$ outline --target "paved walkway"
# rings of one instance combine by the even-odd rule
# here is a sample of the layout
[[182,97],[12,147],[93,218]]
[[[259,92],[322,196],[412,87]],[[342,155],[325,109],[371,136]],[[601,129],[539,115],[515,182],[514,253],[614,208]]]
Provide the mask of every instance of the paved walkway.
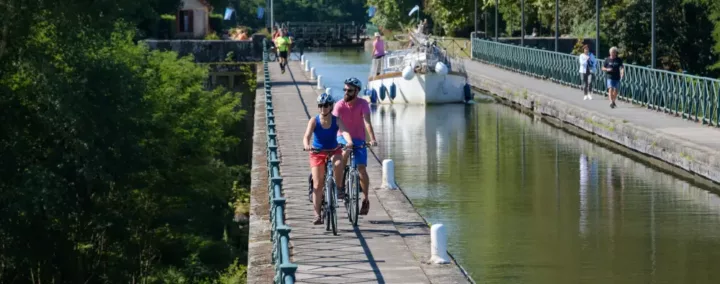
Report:
[[597,94],[593,94],[593,100],[584,102],[582,90],[539,79],[510,71],[490,65],[465,59],[465,66],[469,74],[476,74],[495,79],[499,81],[510,82],[520,85],[527,89],[576,106],[630,122],[636,125],[650,129],[654,129],[661,133],[674,136],[696,144],[716,149],[720,146],[720,130],[714,127],[707,126],[657,111],[651,110],[644,107],[617,100],[618,108],[610,109],[608,98]]
[[286,221],[292,228],[291,237],[292,261],[297,264],[296,281],[300,283],[468,283],[456,265],[434,266],[423,264],[423,260],[429,259],[429,230],[406,201],[398,202],[398,191],[383,190],[376,188],[380,184],[381,167],[370,153],[368,171],[371,180],[370,201],[370,214],[362,217],[357,228],[350,226],[344,206],[338,208],[338,237],[326,232],[324,225],[312,225],[312,206],[307,197],[309,167],[308,154],[302,151],[302,138],[307,125],[308,116],[317,114],[315,100],[317,95],[314,85],[307,78],[297,61],[292,61],[286,74],[281,74],[277,63],[270,64],[273,101],[280,149],[284,194],[287,200]]

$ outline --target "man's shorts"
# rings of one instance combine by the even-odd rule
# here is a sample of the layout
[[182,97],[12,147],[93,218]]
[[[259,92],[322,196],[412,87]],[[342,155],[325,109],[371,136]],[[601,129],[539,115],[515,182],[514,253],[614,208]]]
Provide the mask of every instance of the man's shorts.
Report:
[[279,51],[279,56],[282,58],[287,59],[288,53],[287,51]]
[[341,155],[342,151],[339,147],[335,152],[320,152],[316,153],[314,152],[310,152],[310,159],[309,157],[310,166],[313,167],[324,166],[325,161],[328,156],[337,155]]
[[[359,149],[354,149],[354,160],[357,165],[367,165],[367,148],[363,148]],[[365,140],[353,139],[353,144],[356,146],[361,146],[365,144]],[[337,142],[341,144],[346,145],[347,143],[343,136],[338,136],[337,138]]]
[[610,88],[619,89],[620,85],[620,80],[617,80],[607,79],[607,88]]

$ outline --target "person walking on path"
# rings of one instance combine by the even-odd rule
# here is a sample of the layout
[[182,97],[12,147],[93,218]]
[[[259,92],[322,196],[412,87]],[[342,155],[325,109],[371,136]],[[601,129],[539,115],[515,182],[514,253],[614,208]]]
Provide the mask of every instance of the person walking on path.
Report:
[[279,35],[275,40],[275,44],[277,48],[279,54],[280,62],[279,62],[282,74],[286,73],[285,72],[285,67],[287,64],[287,59],[290,52],[291,43],[292,43],[291,39],[287,37],[284,31],[280,30]]
[[620,86],[620,82],[624,76],[624,67],[622,59],[618,57],[618,51],[617,47],[610,47],[610,57],[605,59],[604,64],[602,70],[606,72],[607,76],[607,80],[608,94],[610,101],[610,107],[613,108],[617,107],[615,102],[618,95],[618,90]]
[[375,72],[376,76],[380,75],[382,68],[382,59],[385,55],[385,43],[378,32],[375,32],[374,35],[375,38],[373,42],[373,52],[372,50],[373,58],[373,65]]
[[583,90],[584,94],[584,100],[593,100],[591,95],[592,91],[591,87],[592,81],[595,76],[596,60],[595,56],[591,53],[588,45],[583,45],[583,53],[579,57],[579,65],[580,63],[579,71],[581,75],[582,85]]

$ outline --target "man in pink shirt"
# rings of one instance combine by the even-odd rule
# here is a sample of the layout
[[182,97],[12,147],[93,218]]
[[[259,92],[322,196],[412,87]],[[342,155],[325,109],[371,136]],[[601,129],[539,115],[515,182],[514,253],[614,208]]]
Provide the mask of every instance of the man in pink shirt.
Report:
[[[373,128],[370,119],[370,109],[367,101],[357,97],[361,88],[361,82],[356,78],[352,77],[345,80],[344,93],[344,99],[336,103],[333,110],[333,115],[341,119],[352,139],[353,144],[359,146],[365,145],[365,129],[370,135],[370,146],[376,146],[377,144]],[[364,197],[360,211],[360,215],[367,215],[369,210],[369,178],[366,170],[367,160],[367,148],[354,149],[354,159],[357,166],[360,177],[360,183]],[[344,168],[350,155],[350,151],[344,150],[340,168]],[[338,184],[339,199],[344,199],[345,186],[344,182]],[[341,144],[347,144],[340,132],[338,132],[337,141]]]

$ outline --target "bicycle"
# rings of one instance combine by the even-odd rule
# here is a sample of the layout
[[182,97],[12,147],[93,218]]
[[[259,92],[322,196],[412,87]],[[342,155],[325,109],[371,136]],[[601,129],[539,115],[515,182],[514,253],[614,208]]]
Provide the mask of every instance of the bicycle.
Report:
[[350,152],[349,161],[349,165],[346,165],[344,170],[343,181],[345,184],[344,202],[350,223],[354,226],[357,226],[359,216],[359,201],[360,189],[359,180],[360,182],[359,172],[357,169],[357,164],[355,163],[354,150],[368,147],[365,144],[360,146],[353,146],[353,151]]
[[268,62],[274,62],[276,61],[278,56],[277,55],[277,51],[274,45],[272,46],[271,46],[267,56],[268,56]]
[[[325,161],[326,171],[325,175],[324,196],[321,203],[321,216],[325,221],[326,227],[326,231],[332,230],[333,235],[337,235],[337,219],[336,208],[338,207],[337,202],[336,187],[334,186],[333,167],[332,159],[333,155],[331,154],[326,156]],[[314,149],[310,149],[315,153],[325,152],[329,153],[333,153],[338,149],[326,150]],[[311,191],[313,189],[312,178],[312,174],[309,179]],[[312,194],[310,194],[310,200],[312,204]]]

